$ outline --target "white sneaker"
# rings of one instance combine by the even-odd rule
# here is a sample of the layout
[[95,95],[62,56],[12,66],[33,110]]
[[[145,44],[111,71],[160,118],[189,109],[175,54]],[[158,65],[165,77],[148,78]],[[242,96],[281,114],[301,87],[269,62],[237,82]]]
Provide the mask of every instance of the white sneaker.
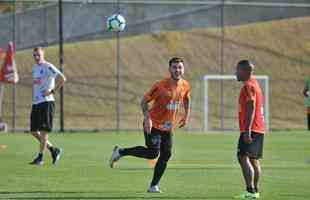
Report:
[[158,185],[153,185],[155,186],[150,186],[148,190],[146,191],[149,193],[161,193],[161,191]]
[[115,146],[113,150],[112,155],[110,159],[110,167],[113,168],[114,168],[117,162],[121,157],[120,152],[119,154],[120,147],[116,146]]

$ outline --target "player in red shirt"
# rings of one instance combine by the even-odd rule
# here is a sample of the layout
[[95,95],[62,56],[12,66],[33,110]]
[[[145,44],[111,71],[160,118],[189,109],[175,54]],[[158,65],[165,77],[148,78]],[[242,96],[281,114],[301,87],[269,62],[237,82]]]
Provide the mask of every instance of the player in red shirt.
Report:
[[171,157],[173,129],[177,125],[176,120],[176,116],[182,104],[184,111],[184,115],[178,123],[178,127],[184,127],[188,122],[190,111],[190,84],[183,78],[184,70],[184,61],[180,58],[175,57],[170,59],[169,66],[170,77],[164,79],[154,84],[152,88],[147,92],[146,92],[141,101],[141,107],[144,117],[143,124],[144,128],[145,146],[137,146],[129,148],[121,148],[116,146],[113,151],[110,162],[110,166],[113,168],[116,162],[123,156],[131,156],[148,159],[155,159],[159,154],[159,157],[154,169],[154,174],[148,192],[156,193],[160,193],[159,182],[167,167],[167,163]]
[[258,82],[253,74],[254,68],[254,64],[247,60],[242,60],[237,64],[236,71],[237,80],[243,82],[243,86],[241,89],[239,99],[239,118],[240,136],[238,146],[238,152],[237,154],[239,163],[241,167],[246,185],[246,191],[235,197],[244,199],[249,198],[259,198],[258,186],[259,178],[261,173],[261,169],[259,159],[262,158],[264,134],[265,133],[263,109],[263,98],[262,91]]

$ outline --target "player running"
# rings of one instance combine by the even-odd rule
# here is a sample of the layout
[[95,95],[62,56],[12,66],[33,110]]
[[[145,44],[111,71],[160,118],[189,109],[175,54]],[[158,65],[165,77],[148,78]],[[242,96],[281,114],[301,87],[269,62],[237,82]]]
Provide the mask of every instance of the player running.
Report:
[[[133,156],[148,159],[153,159],[160,155],[154,169],[154,174],[148,192],[153,193],[160,193],[159,182],[167,167],[167,163],[171,157],[173,129],[176,123],[176,116],[180,106],[182,104],[185,111],[183,118],[179,121],[178,125],[180,128],[185,126],[188,122],[190,113],[190,86],[188,82],[183,79],[184,69],[184,61],[180,58],[175,57],[170,59],[169,66],[170,77],[162,80],[156,83],[143,97],[141,101],[141,107],[144,116],[143,125],[144,130],[145,146],[139,146],[128,148],[121,148],[115,145],[110,162],[110,166],[113,168],[116,162],[123,156]],[[149,109],[149,103],[152,103],[152,107]]]
[[248,198],[259,198],[258,184],[261,172],[261,168],[259,160],[262,156],[263,150],[263,143],[265,130],[264,129],[263,100],[262,91],[257,81],[253,75],[254,68],[254,64],[247,60],[242,60],[237,64],[236,71],[237,81],[242,81],[244,85],[241,89],[239,99],[239,120],[240,134],[238,146],[238,150],[237,154],[239,163],[241,167],[243,175],[246,185],[246,191],[235,198],[247,199]]
[[55,99],[53,94],[63,85],[66,79],[64,75],[53,65],[44,59],[44,51],[42,47],[34,48],[33,55],[35,63],[32,68],[33,88],[32,94],[33,96],[32,100],[31,121],[31,130],[32,134],[40,143],[40,148],[38,156],[29,164],[39,165],[43,165],[43,153],[46,148],[48,148],[51,154],[52,158],[52,163],[55,164],[59,159],[61,155],[62,149],[54,147],[48,140],[48,133],[52,130],[53,118],[55,107],[54,103]]

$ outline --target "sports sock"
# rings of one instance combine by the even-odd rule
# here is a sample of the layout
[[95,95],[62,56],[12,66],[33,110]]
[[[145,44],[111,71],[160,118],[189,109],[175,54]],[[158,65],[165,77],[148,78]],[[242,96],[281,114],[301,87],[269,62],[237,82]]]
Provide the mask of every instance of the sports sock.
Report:
[[37,158],[40,159],[42,159],[43,158],[43,154],[41,153],[39,153]]
[[154,171],[153,180],[152,178],[151,186],[153,186],[158,184],[161,178],[164,173],[167,166],[167,162],[160,160],[159,159],[155,166]]
[[152,159],[156,157],[157,157],[158,154],[152,150],[142,146],[137,146],[135,147],[130,148],[126,148],[120,149],[120,151],[119,152],[121,156],[126,156],[128,155],[137,157],[142,158]]
[[255,193],[255,189],[252,187],[247,187],[246,190],[250,193]]
[[50,147],[49,145],[48,150],[51,152],[56,149],[55,147],[51,146]]

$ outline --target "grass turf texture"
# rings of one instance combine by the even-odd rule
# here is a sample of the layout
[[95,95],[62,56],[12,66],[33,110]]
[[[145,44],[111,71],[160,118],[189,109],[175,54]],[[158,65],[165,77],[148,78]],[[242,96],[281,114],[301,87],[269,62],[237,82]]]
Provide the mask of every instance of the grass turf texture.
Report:
[[[34,158],[38,145],[31,135],[0,135],[0,143],[8,146],[4,149],[0,149],[0,199],[59,199],[63,200],[70,199],[112,199],[230,199],[244,189],[240,170],[235,156],[238,134],[212,134],[206,135],[177,133],[174,138],[173,157],[169,163],[168,168],[161,182],[162,194],[150,194],[146,193],[153,171],[145,160],[128,157],[121,160],[116,169],[110,169],[107,164],[114,144],[119,144],[123,146],[130,146],[144,143],[142,133],[129,134],[121,133],[119,134],[53,134],[49,137],[54,143],[64,148],[64,155],[56,167],[52,165],[49,153],[45,154],[45,166],[33,166],[26,164]],[[268,134],[265,138],[264,158],[262,163],[263,173],[261,180],[261,192],[263,199],[274,200],[309,199],[310,193],[309,189],[310,183],[310,165],[309,132],[275,132]]]

